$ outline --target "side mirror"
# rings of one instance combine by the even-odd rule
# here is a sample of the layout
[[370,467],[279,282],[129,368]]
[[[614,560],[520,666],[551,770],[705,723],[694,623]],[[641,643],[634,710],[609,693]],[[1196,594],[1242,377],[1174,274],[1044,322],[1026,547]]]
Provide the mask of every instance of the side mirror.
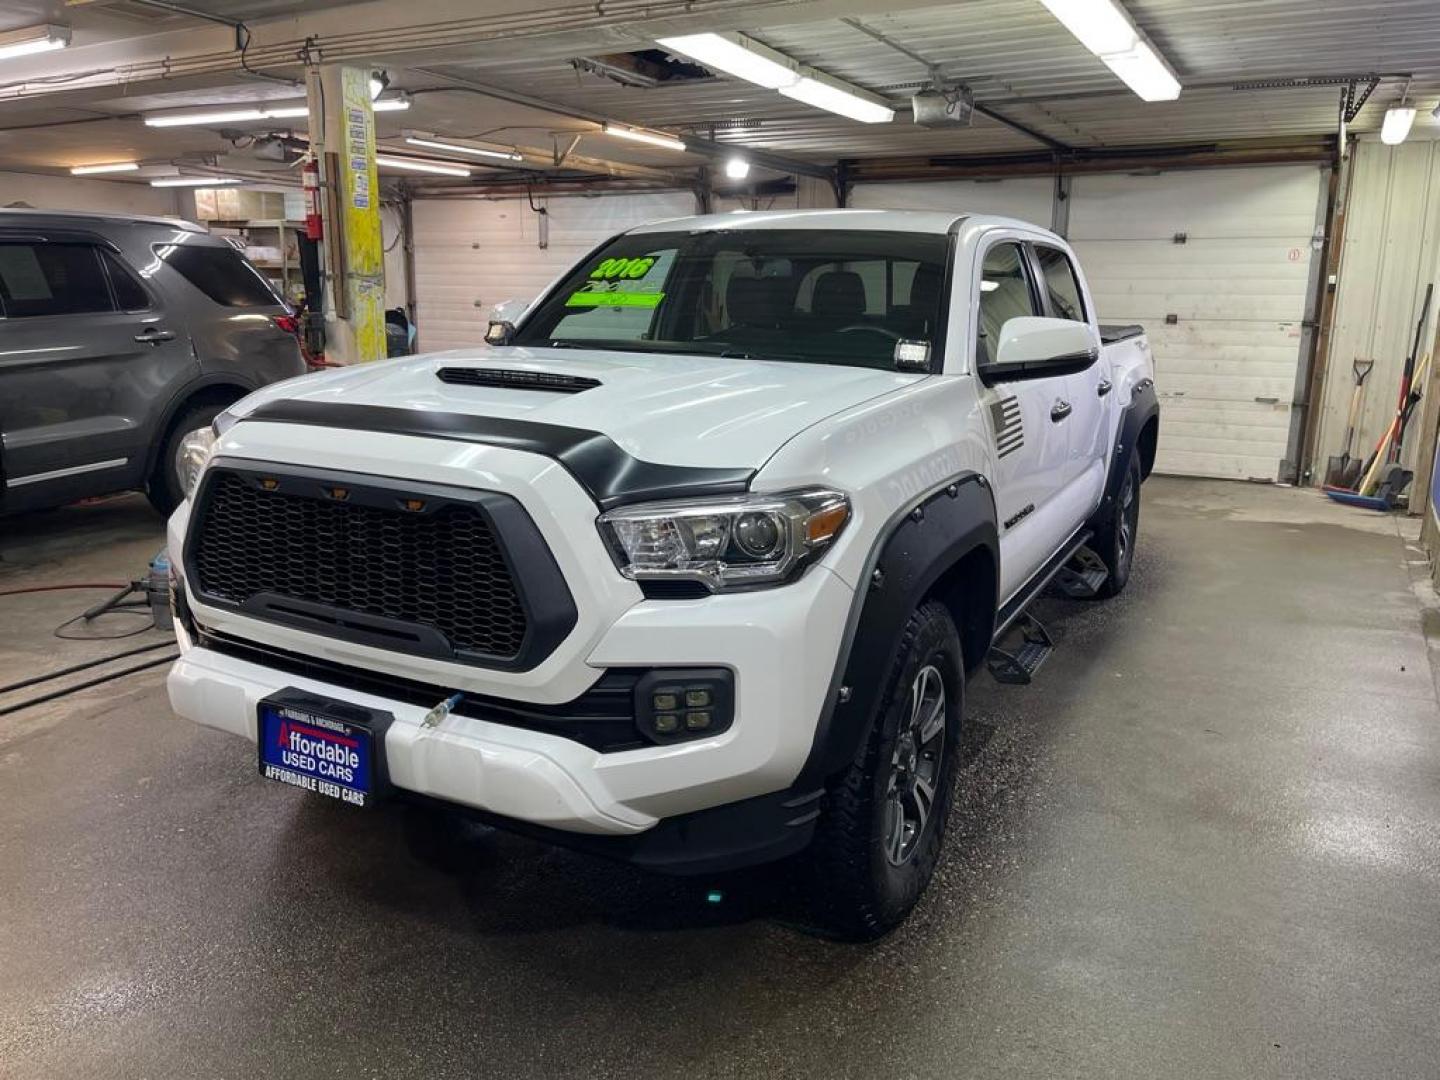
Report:
[[1099,355],[1098,343],[1089,323],[1044,317],[1023,316],[1012,318],[1004,323],[990,361],[979,368],[982,376],[995,379],[1030,378],[1082,371],[1095,362]]
[[499,303],[492,310],[489,323],[485,335],[485,341],[492,346],[501,346],[510,344],[514,336],[517,322],[529,305],[528,300],[512,299]]

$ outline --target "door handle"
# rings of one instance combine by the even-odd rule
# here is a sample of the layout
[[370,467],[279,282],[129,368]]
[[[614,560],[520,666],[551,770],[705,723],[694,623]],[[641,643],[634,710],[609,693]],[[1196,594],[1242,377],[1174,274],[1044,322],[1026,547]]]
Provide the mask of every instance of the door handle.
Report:
[[1070,415],[1073,410],[1071,404],[1062,400],[1055,403],[1050,412],[1050,417],[1052,421],[1057,423],[1062,421]]
[[174,332],[151,327],[134,336],[134,342],[145,344],[157,344],[173,340],[175,336]]
[[1102,378],[1097,387],[1097,396],[1102,397],[1106,396],[1113,388],[1112,382],[1108,379]]

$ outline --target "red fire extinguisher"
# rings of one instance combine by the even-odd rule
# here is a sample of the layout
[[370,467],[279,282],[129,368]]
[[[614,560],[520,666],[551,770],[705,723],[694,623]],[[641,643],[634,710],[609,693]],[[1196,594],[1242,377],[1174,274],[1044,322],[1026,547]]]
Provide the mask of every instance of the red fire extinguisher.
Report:
[[323,229],[321,211],[320,182],[318,163],[313,157],[302,163],[302,182],[305,201],[305,225],[307,238],[317,242],[323,238]]

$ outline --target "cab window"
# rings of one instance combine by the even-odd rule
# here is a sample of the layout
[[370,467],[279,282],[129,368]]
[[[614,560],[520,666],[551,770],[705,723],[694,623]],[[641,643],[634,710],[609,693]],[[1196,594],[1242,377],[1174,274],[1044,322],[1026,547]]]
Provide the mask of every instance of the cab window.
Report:
[[1043,279],[1049,306],[1054,317],[1081,322],[1088,321],[1077,277],[1069,257],[1060,249],[1044,245],[1035,245],[1035,252]]
[[977,364],[987,364],[993,361],[1004,324],[1011,318],[1042,315],[1032,283],[1023,246],[1017,242],[1002,242],[994,245],[986,252],[982,266],[979,301],[979,323],[976,348]]

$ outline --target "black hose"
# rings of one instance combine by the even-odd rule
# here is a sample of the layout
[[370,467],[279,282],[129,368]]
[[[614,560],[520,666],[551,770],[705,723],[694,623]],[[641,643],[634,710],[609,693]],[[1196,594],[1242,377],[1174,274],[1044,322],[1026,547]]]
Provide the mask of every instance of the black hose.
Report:
[[127,650],[104,657],[72,665],[58,670],[0,687],[0,697],[20,689],[80,671],[106,664],[119,659],[162,648],[172,647],[170,640]]
[[67,687],[18,704],[0,708],[0,717],[53,700],[84,689],[95,686],[175,660],[179,657],[179,652],[130,667],[113,673]]

